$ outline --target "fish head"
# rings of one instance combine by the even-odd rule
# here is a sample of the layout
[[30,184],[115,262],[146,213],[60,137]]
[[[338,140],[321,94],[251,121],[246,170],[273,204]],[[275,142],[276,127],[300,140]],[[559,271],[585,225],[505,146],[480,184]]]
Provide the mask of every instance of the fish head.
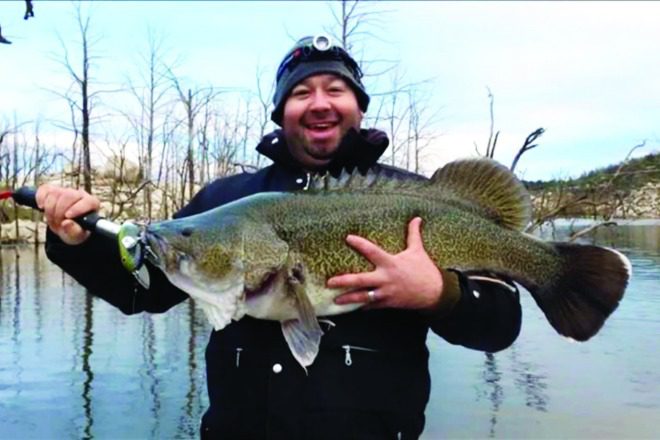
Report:
[[238,266],[242,265],[243,247],[240,224],[232,219],[221,219],[211,224],[198,216],[184,218],[160,222],[149,225],[145,231],[145,236],[151,256],[151,261],[168,275],[175,274],[190,277],[195,277],[196,283],[213,284],[235,272]]
[[164,272],[171,283],[192,297],[205,313],[215,330],[220,330],[233,320],[239,320],[245,313],[243,246],[243,234],[241,224],[236,218],[220,215],[216,212],[206,215],[202,214],[194,216],[151,224],[144,230],[144,238],[147,242],[149,261]]

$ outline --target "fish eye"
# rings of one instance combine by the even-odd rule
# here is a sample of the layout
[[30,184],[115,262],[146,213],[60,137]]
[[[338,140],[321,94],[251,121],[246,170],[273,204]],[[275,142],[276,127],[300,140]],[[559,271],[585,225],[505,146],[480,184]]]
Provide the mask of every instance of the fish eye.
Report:
[[185,227],[180,232],[182,236],[186,237],[190,237],[193,233],[193,228],[191,227]]

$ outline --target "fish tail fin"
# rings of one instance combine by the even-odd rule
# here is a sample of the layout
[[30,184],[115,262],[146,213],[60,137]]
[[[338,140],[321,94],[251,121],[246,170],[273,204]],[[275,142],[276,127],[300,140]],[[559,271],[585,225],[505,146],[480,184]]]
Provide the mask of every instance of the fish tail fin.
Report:
[[542,286],[526,286],[557,332],[570,338],[580,341],[586,341],[598,332],[607,318],[618,306],[632,273],[631,264],[625,256],[616,250],[596,246],[554,242],[554,247],[563,261],[563,272],[551,282]]

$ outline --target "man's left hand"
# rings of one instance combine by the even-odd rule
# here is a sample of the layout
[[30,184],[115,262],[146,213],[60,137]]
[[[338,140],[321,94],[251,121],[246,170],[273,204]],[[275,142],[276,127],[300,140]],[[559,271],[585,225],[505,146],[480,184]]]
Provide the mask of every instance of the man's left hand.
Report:
[[422,218],[416,217],[408,224],[407,247],[401,253],[391,254],[365,238],[350,234],[346,239],[347,243],[371,262],[375,267],[371,272],[338,275],[329,279],[326,285],[331,288],[349,289],[351,291],[335,298],[335,304],[368,303],[370,308],[396,308],[429,310],[434,308],[439,304],[443,289],[443,279],[440,271],[424,249],[421,230]]

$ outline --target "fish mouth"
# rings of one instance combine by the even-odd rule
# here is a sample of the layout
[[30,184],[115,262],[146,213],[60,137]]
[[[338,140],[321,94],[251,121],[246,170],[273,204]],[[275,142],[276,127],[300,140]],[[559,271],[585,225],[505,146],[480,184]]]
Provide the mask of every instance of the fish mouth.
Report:
[[147,260],[155,266],[159,268],[163,268],[164,262],[161,256],[165,255],[165,241],[156,233],[147,230],[144,234],[144,240],[146,244],[146,254],[145,256]]
[[179,263],[186,255],[178,251],[162,236],[156,232],[147,230],[145,233],[146,249],[146,259],[159,269],[166,270]]

